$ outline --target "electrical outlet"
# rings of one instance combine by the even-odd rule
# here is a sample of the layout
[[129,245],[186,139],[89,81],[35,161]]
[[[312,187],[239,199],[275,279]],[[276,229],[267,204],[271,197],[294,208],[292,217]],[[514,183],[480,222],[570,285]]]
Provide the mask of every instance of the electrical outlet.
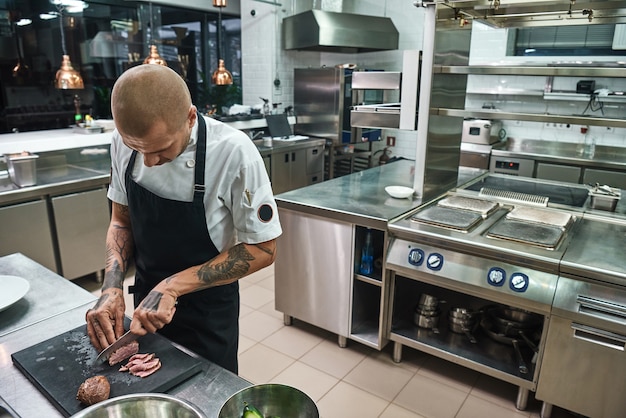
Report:
[[391,147],[395,146],[396,141],[396,137],[394,136],[387,136],[387,146]]
[[563,130],[570,130],[572,129],[572,125],[563,123],[557,123],[556,126],[558,129]]
[[607,126],[605,132],[608,133],[614,133],[614,128],[611,126]]

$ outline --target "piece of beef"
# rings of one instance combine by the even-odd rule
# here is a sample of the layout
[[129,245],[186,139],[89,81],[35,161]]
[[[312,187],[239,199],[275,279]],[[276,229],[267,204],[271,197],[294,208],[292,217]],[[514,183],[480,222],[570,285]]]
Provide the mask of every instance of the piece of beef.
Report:
[[133,341],[128,344],[121,347],[110,355],[108,361],[110,366],[117,364],[130,357],[138,353],[139,345],[137,341]]
[[109,398],[110,392],[110,384],[106,377],[101,375],[97,375],[87,379],[79,387],[76,398],[82,403],[86,405],[91,405],[100,402]]
[[119,371],[128,371],[133,365],[140,364],[147,362],[153,359],[154,359],[155,355],[153,353],[151,354],[136,354],[131,357],[126,364],[120,367]]
[[152,374],[161,368],[161,364],[160,360],[156,359],[149,363],[151,364],[146,364],[144,368],[140,370],[135,370],[137,371],[130,370],[130,373],[134,375],[139,377],[144,378]]

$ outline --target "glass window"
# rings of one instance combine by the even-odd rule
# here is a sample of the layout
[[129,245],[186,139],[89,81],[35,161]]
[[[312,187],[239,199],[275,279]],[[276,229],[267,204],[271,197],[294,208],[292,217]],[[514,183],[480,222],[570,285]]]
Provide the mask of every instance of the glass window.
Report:
[[[201,109],[217,109],[241,102],[241,30],[239,17],[222,15],[221,54],[235,81],[234,86],[214,86],[210,84],[211,73],[217,68],[217,30],[218,14],[127,0],[103,0],[85,1],[87,7],[81,11],[59,9],[48,0],[0,1],[0,133],[31,130],[66,128],[73,124],[77,113],[81,115],[91,114],[95,118],[110,118],[110,92],[115,81],[123,71],[133,66],[142,64],[149,52],[149,45],[154,44],[162,58],[187,81],[195,104]],[[62,90],[54,88],[54,79],[64,54],[69,55],[74,68],[78,70],[84,81],[85,89]]]

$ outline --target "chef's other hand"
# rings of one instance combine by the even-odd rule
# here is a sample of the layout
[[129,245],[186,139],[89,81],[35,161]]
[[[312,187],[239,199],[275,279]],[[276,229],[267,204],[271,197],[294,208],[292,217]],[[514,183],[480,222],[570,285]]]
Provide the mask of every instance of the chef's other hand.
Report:
[[133,314],[133,319],[130,326],[130,330],[133,334],[140,335],[144,335],[147,333],[153,333],[162,328],[167,324],[171,322],[176,309],[176,298],[170,295],[162,293],[156,290],[152,290],[142,301]]
[[125,304],[122,289],[110,288],[103,291],[95,306],[86,312],[87,332],[93,346],[100,352],[118,339],[124,332],[124,320]]

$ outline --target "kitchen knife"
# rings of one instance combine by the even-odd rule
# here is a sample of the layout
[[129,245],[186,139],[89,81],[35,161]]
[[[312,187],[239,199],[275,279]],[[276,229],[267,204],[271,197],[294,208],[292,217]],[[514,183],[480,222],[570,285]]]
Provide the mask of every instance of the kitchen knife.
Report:
[[139,338],[129,330],[124,334],[116,341],[103,350],[97,357],[93,362],[94,365],[107,360],[113,352]]

